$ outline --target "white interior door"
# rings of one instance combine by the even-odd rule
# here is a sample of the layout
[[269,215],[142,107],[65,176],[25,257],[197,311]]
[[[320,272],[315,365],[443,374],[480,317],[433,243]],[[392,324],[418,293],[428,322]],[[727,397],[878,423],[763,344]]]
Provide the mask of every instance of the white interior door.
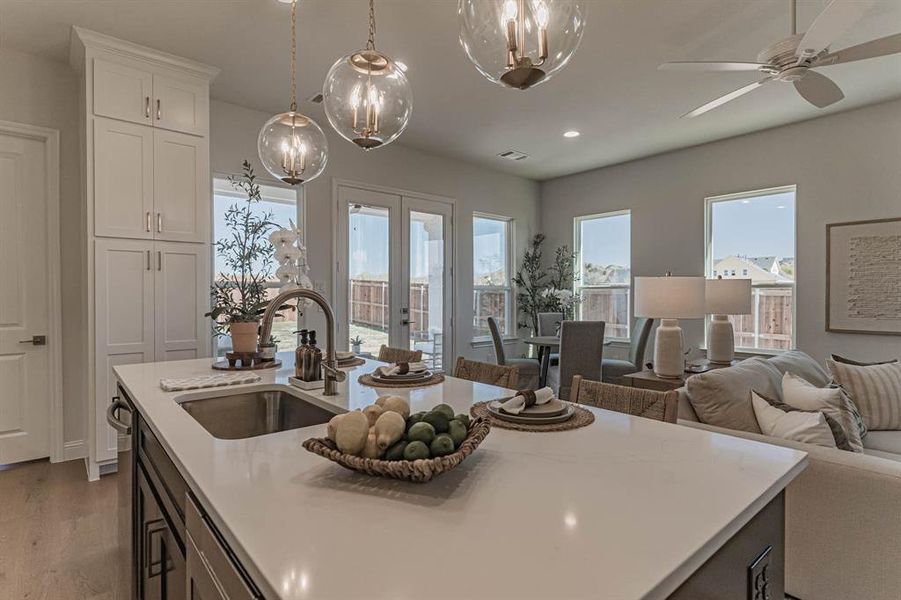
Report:
[[49,246],[47,228],[50,197],[46,147],[47,141],[28,138],[6,133],[0,127],[0,464],[30,460],[49,456],[51,451],[50,400],[51,390],[50,351],[61,340],[49,338],[51,320]]
[[362,339],[361,351],[365,354],[377,355],[381,345],[422,350],[425,360],[434,368],[445,368],[453,350],[452,322],[453,306],[453,233],[453,204],[348,185],[338,185],[338,258],[336,266],[336,313],[338,321],[338,342],[342,348],[350,347],[354,338]]

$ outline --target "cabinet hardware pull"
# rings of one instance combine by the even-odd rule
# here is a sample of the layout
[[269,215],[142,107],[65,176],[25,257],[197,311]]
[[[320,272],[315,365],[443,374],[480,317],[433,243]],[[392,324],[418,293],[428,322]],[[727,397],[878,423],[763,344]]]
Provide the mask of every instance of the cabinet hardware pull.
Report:
[[150,109],[151,111],[150,104],[151,100],[149,96],[145,96],[145,116],[146,118],[150,118]]
[[163,229],[162,228],[162,217],[161,212],[157,212],[157,231],[158,233],[162,233]]
[[147,261],[146,266],[146,270],[150,271],[151,269],[151,252],[150,250],[146,250],[146,255]]
[[25,340],[21,340],[17,343],[22,344],[32,344],[36,346],[41,346],[46,345],[46,335],[35,335],[30,339]]
[[145,225],[146,229],[147,232],[151,232],[151,227],[152,229],[151,222],[151,212],[147,210],[146,215],[146,221]]
[[161,120],[161,100],[157,98],[156,103],[156,118],[157,120]]
[[156,270],[160,271],[162,270],[162,266],[161,251],[157,251],[157,257],[158,269]]
[[126,403],[118,396],[114,396],[110,404],[108,405],[106,413],[107,422],[115,429],[119,432],[129,436],[132,432],[131,426],[118,419],[118,410],[124,410],[131,415],[131,411]]

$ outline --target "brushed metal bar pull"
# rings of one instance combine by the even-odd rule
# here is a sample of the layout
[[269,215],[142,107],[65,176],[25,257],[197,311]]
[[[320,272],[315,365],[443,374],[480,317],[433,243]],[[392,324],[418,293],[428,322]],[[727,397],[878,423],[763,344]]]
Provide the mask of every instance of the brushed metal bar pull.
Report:
[[36,346],[41,346],[46,345],[46,335],[35,335],[30,339],[25,340],[21,340],[17,343],[22,344],[32,344]]
[[150,250],[146,250],[146,256],[147,260],[146,265],[146,270],[150,271],[151,269],[151,252]]
[[158,269],[156,270],[161,271],[162,269],[162,264],[161,251],[157,251],[157,259]]
[[151,105],[151,100],[149,96],[145,96],[145,116],[146,118],[150,118],[151,114],[150,115]]
[[161,100],[157,98],[156,103],[156,118],[157,120],[161,120]]
[[162,228],[162,216],[161,212],[157,212],[157,231],[158,233],[162,233],[163,229]]
[[152,228],[151,222],[152,216],[150,211],[146,211],[146,219],[145,227],[147,232],[151,232],[151,228]]

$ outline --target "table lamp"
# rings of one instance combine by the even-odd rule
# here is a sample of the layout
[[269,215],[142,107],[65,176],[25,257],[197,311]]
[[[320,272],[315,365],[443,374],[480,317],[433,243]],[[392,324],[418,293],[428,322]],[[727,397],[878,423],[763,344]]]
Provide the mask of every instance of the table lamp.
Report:
[[655,333],[654,372],[657,376],[664,378],[681,378],[684,371],[684,362],[682,334],[678,319],[699,319],[705,317],[705,279],[701,277],[674,277],[668,273],[663,277],[636,277],[634,281],[635,302],[634,306],[635,316],[662,319]]
[[721,278],[706,281],[706,313],[713,315],[708,331],[707,356],[709,362],[717,364],[730,364],[734,358],[734,339],[733,326],[727,315],[751,314],[752,308],[751,279],[725,279]]

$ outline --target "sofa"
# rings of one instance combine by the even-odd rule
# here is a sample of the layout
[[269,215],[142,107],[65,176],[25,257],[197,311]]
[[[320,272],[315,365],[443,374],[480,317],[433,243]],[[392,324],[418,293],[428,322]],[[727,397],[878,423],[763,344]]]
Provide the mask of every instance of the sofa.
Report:
[[[745,408],[735,403],[725,405],[738,394],[746,394],[750,411],[750,390],[781,397],[780,375],[788,370],[819,387],[829,384],[830,376],[816,361],[802,352],[793,350],[768,359],[752,358],[731,367],[693,376],[679,392],[679,424],[805,451],[809,456],[809,467],[786,489],[786,593],[803,600],[898,600],[901,596],[901,431],[870,431],[864,439],[864,453],[858,453],[769,437],[747,426]],[[702,422],[699,413],[706,415],[721,425]],[[720,399],[723,407],[711,406]],[[736,427],[720,426],[735,422]]]

